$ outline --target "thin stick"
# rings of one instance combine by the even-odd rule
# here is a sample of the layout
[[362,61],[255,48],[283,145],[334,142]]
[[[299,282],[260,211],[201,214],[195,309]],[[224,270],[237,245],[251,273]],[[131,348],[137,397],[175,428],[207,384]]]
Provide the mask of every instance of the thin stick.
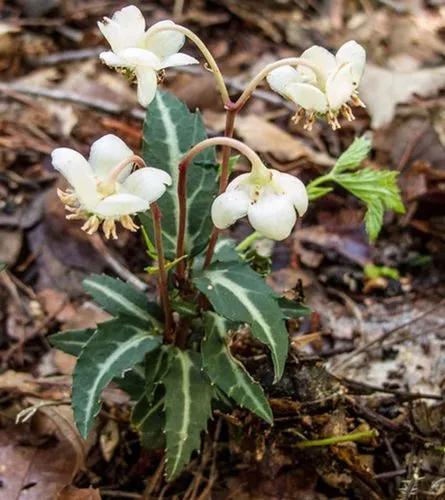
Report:
[[161,300],[164,311],[165,321],[165,330],[164,339],[166,343],[174,343],[173,319],[168,292],[168,288],[167,275],[165,267],[165,262],[162,238],[162,234],[161,219],[162,215],[157,203],[152,203],[151,206],[153,217],[153,222],[155,237],[155,243],[157,252],[159,269],[158,278]]
[[86,106],[97,111],[100,111],[119,116],[126,115],[142,121],[145,117],[145,111],[141,109],[130,109],[110,101],[101,99],[91,98],[72,91],[34,86],[14,82],[12,83],[0,83],[0,92],[14,97],[14,92],[47,98],[55,100],[65,101]]
[[295,445],[295,447],[300,448],[316,447],[323,446],[327,446],[335,444],[344,442],[359,441],[365,439],[373,438],[378,436],[378,432],[375,430],[368,431],[364,431],[338,436],[316,440],[309,440],[300,442]]

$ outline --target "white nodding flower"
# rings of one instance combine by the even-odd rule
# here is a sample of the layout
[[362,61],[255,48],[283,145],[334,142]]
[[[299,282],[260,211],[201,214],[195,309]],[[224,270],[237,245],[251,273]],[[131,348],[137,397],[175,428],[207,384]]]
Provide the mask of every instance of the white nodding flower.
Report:
[[200,63],[196,59],[179,51],[185,43],[185,36],[177,31],[169,30],[158,32],[159,27],[170,27],[176,25],[170,20],[158,22],[146,31],[145,20],[140,10],[134,4],[114,13],[111,19],[106,17],[98,25],[100,30],[111,46],[111,51],[101,52],[100,59],[109,66],[119,69],[129,76],[137,78],[137,92],[139,103],[144,107],[148,106],[155,96],[158,83],[162,78],[164,68]]
[[324,48],[319,46],[313,46],[305,51],[300,57],[313,65],[314,70],[302,64],[296,68],[289,66],[279,67],[269,73],[267,80],[272,89],[301,107],[293,119],[296,123],[303,117],[305,120],[305,128],[311,130],[316,115],[325,117],[334,130],[340,127],[337,116],[339,112],[350,121],[355,119],[349,104],[365,107],[358,95],[358,88],[366,65],[366,53],[363,47],[353,40],[342,45],[335,55]]
[[297,212],[300,217],[306,212],[308,205],[308,195],[304,185],[297,177],[272,169],[268,169],[262,162],[253,163],[251,173],[241,174],[229,183],[225,192],[221,194],[214,200],[211,211],[213,223],[219,229],[227,228],[239,219],[247,215],[249,221],[253,228],[266,237],[275,240],[283,240],[289,236],[297,220]]
[[120,222],[124,228],[134,232],[138,227],[130,216],[149,209],[150,205],[164,194],[167,186],[171,185],[172,180],[168,173],[162,170],[145,166],[131,173],[134,162],[143,165],[143,160],[134,155],[133,151],[117,136],[109,134],[99,139],[92,144],[88,160],[75,150],[67,148],[57,148],[52,153],[52,162],[55,169],[62,173],[71,186],[67,191],[58,190],[58,194],[66,209],[72,213],[66,218],[87,220],[81,229],[92,235],[101,225],[106,238],[117,238],[116,221]]

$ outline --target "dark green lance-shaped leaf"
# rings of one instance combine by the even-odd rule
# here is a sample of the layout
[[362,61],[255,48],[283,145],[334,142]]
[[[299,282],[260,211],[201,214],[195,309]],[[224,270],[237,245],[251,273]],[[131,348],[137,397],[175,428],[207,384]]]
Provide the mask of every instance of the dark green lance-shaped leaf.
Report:
[[108,312],[114,316],[121,314],[136,318],[142,321],[147,321],[157,325],[162,315],[161,311],[158,305],[148,301],[146,294],[138,290],[131,285],[111,276],[103,275],[91,275],[82,282],[85,289],[94,299],[98,303]]
[[58,349],[68,354],[78,357],[81,351],[91,337],[95,333],[95,328],[87,328],[89,329],[68,330],[51,335],[48,339],[51,344]]
[[156,389],[159,385],[163,383],[163,378],[169,369],[170,365],[172,352],[174,352],[174,348],[171,346],[163,346],[159,349],[147,354],[144,361],[145,367],[145,393],[150,401]]
[[149,335],[146,327],[143,323],[139,327],[120,318],[115,320],[106,322],[99,325],[96,331],[84,347],[78,359],[73,376],[73,386],[72,401],[76,423],[82,436],[86,437],[91,429],[95,417],[100,409],[99,397],[102,391],[113,378],[122,376],[125,371],[142,361],[146,353],[155,349],[160,345],[161,340],[159,336]]
[[[192,146],[206,138],[205,128],[200,113],[191,113],[183,103],[170,93],[157,91],[156,96],[147,109],[143,135],[143,157],[150,166],[165,170],[172,176],[173,184],[158,201],[163,217],[162,224],[165,253],[169,260],[174,259],[179,222],[179,204],[177,196],[178,176],[178,165],[182,157]],[[217,169],[214,149],[207,149],[199,155],[189,167],[187,174],[187,219],[185,239],[186,254],[193,256],[202,250],[208,241],[212,226],[210,208],[217,191]],[[146,213],[141,219],[151,239],[153,240],[153,231],[150,214]]]
[[165,446],[165,438],[164,431],[165,423],[164,400],[164,388],[159,386],[156,391],[153,398],[148,398],[145,392],[138,401],[133,410],[131,420],[133,427],[139,432],[142,446],[148,449],[160,448]]
[[206,295],[217,313],[231,320],[250,323],[252,334],[270,348],[275,370],[275,379],[279,380],[283,372],[288,350],[288,335],[283,319],[283,315],[277,303],[278,296],[265,284],[264,280],[247,265],[239,264],[234,264],[229,267],[224,263],[210,265],[206,270],[195,273],[194,282],[198,289]]
[[201,361],[198,353],[174,349],[171,356],[171,366],[164,379],[166,423],[165,429],[166,435],[166,465],[167,479],[170,480],[177,476],[188,462],[193,451],[200,447],[201,439],[201,432],[206,429],[208,420],[211,416],[211,401],[213,393],[213,389],[208,378],[201,369]]
[[138,401],[142,396],[145,392],[145,377],[144,368],[143,364],[137,364],[132,368],[124,372],[123,377],[114,378],[113,382],[117,384],[117,386],[129,395],[132,401]]
[[283,298],[278,299],[278,304],[284,317],[287,319],[294,319],[311,314],[311,308],[302,304],[288,299],[283,297]]
[[227,323],[225,319],[215,313],[207,312],[205,319],[205,329],[206,333],[201,345],[203,364],[211,380],[240,406],[248,409],[256,414],[267,422],[271,424],[273,418],[271,410],[266,397],[260,385],[256,383],[240,362],[235,358],[231,354],[227,344]]

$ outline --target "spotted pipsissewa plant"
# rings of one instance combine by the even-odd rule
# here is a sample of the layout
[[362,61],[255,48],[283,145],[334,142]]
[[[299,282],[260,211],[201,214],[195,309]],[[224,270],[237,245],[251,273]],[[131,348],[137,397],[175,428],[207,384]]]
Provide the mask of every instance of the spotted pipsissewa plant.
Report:
[[[112,50],[100,54],[101,61],[136,79],[139,103],[146,108],[141,155],[136,155],[120,138],[107,134],[92,145],[88,160],[74,150],[59,147],[51,154],[54,167],[63,174],[71,187],[58,193],[71,218],[84,220],[82,229],[91,235],[101,227],[106,238],[117,238],[120,230],[141,231],[149,254],[158,263],[148,270],[158,276],[160,301],[109,275],[92,275],[83,282],[87,293],[114,318],[100,324],[95,328],[57,333],[50,339],[56,347],[77,357],[73,378],[72,403],[76,423],[83,438],[89,434],[100,409],[101,392],[112,380],[127,392],[133,402],[132,425],[139,431],[144,447],[165,449],[166,475],[169,481],[177,476],[200,445],[201,434],[212,417],[212,408],[219,402],[241,406],[271,425],[274,419],[266,395],[240,361],[231,354],[230,343],[241,327],[267,347],[277,382],[282,376],[288,352],[286,320],[307,314],[307,307],[278,296],[249,264],[246,251],[258,236],[281,241],[289,236],[298,218],[305,214],[309,202],[328,194],[337,184],[366,204],[365,228],[374,240],[382,225],[385,210],[404,211],[394,172],[360,167],[371,147],[367,139],[357,138],[329,172],[305,186],[297,177],[268,168],[254,151],[233,137],[235,118],[259,83],[266,78],[272,89],[301,106],[295,120],[303,118],[309,130],[316,117],[327,120],[334,129],[340,127],[339,114],[352,121],[351,105],[362,105],[357,90],[365,65],[365,50],[353,40],[342,46],[335,56],[320,47],[311,47],[300,57],[283,59],[267,66],[255,76],[235,102],[231,100],[217,64],[203,42],[187,28],[165,20],[147,29],[139,8],[128,6],[98,24]],[[165,68],[199,62],[180,51],[187,37],[199,48],[214,76],[226,114],[225,136],[208,139],[199,113],[193,113],[175,96],[157,89]],[[237,246],[230,239],[218,239],[220,231],[246,215],[255,232]],[[251,170],[229,181],[233,163],[231,149],[246,157]],[[215,147],[222,147],[221,165],[216,160]]]

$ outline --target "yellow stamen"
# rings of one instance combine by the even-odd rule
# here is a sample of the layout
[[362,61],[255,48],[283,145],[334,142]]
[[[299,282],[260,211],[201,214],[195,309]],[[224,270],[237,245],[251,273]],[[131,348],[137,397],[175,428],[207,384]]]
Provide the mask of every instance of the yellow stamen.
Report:
[[349,121],[353,121],[355,118],[355,117],[350,106],[346,104],[344,104],[340,109],[341,112],[344,117]]
[[78,199],[74,191],[70,190],[64,191],[58,188],[57,191],[57,195],[64,205],[75,206],[73,205],[78,205]]
[[66,215],[66,219],[69,220],[84,220],[88,217],[86,213],[79,208],[73,213]]
[[100,219],[95,215],[93,215],[88,218],[86,222],[81,228],[84,231],[88,234],[92,235],[93,234],[97,231],[100,225]]
[[303,119],[305,118],[306,112],[304,108],[300,108],[292,117],[290,121],[296,125]]
[[333,131],[341,128],[341,126],[339,122],[336,114],[335,114],[330,110],[327,114],[327,120]]
[[132,218],[128,215],[123,215],[119,220],[122,226],[126,229],[132,232],[136,232],[139,227],[139,226],[135,224]]
[[358,92],[354,92],[351,97],[351,102],[354,106],[366,108],[366,106],[363,102],[359,97]]
[[102,225],[102,229],[104,233],[106,239],[110,239],[111,236],[114,240],[118,238],[116,230],[115,220],[111,218],[108,219],[105,219],[105,220]]
[[311,131],[315,122],[315,114],[316,113],[312,112],[308,114],[306,114],[305,121],[303,128],[306,130]]

